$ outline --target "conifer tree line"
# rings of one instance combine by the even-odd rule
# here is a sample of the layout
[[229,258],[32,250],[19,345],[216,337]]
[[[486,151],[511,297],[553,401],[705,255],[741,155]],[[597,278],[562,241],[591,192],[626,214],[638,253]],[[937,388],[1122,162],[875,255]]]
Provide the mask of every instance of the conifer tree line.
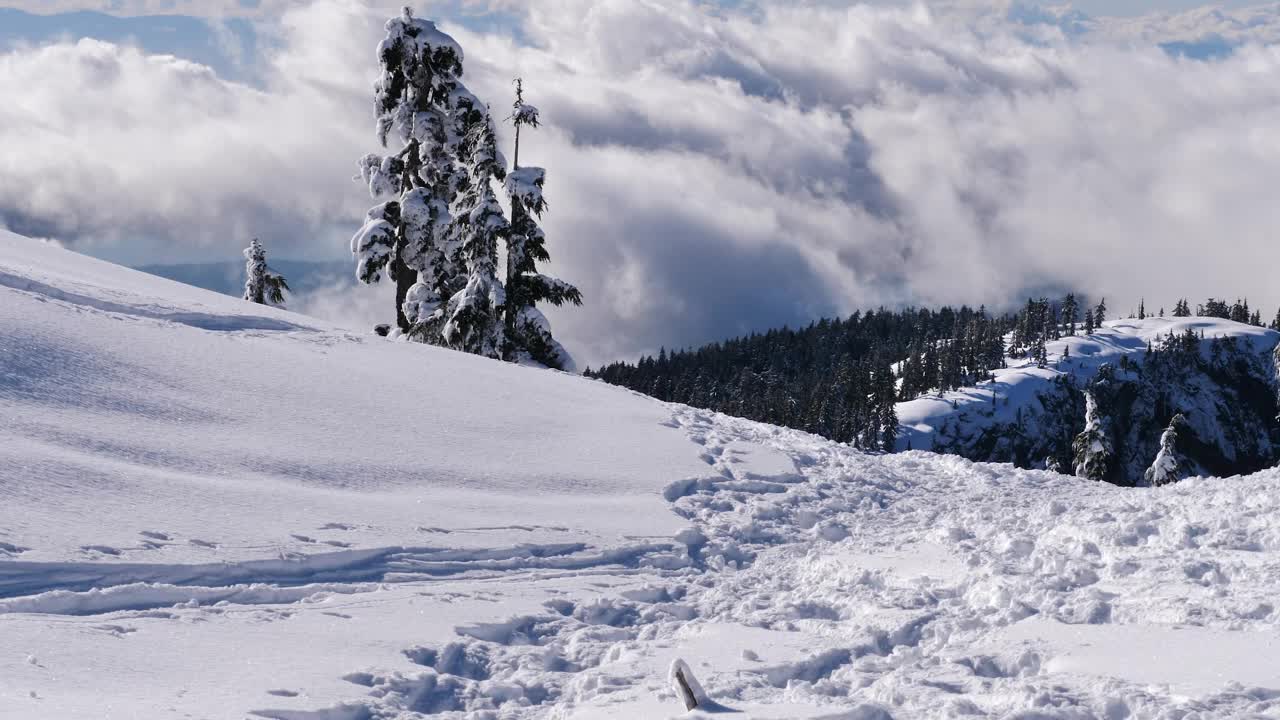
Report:
[[935,390],[964,387],[990,377],[991,371],[1005,364],[1004,336],[1018,324],[1018,315],[990,316],[982,307],[859,312],[843,320],[824,319],[798,330],[783,328],[693,349],[642,358],[637,364],[615,363],[584,374],[663,399],[809,431],[865,449],[892,451],[899,427],[894,403]]
[[[548,205],[543,195],[545,169],[518,165],[520,132],[540,126],[538,109],[524,102],[523,84],[517,81],[516,100],[509,118],[516,130],[516,165],[509,169],[498,144],[495,122],[489,107],[467,89],[462,80],[464,54],[455,40],[406,8],[389,22],[377,52],[382,75],[375,87],[376,136],[385,148],[394,136],[400,149],[388,156],[368,155],[360,160],[360,177],[374,198],[390,198],[372,208],[350,244],[357,261],[357,278],[365,283],[378,283],[384,274],[395,284],[398,336],[512,362],[532,361],[560,370],[572,364],[570,358],[553,336],[539,303],[581,305],[581,293],[572,285],[540,273],[537,265],[550,259],[539,222]],[[507,194],[510,219],[499,201],[498,188]],[[506,269],[499,275],[499,249],[506,254]]]
[[[1019,312],[996,315],[971,307],[858,312],[845,319],[823,319],[801,329],[781,328],[687,350],[661,351],[656,357],[646,356],[633,364],[620,361],[583,374],[669,401],[807,431],[864,449],[892,450],[898,427],[894,403],[983,383],[1011,360],[1029,360],[1044,368],[1060,358],[1049,357],[1045,344],[1063,337],[1095,333],[1110,316],[1105,298],[1091,305],[1074,293],[1060,299],[1030,298]],[[1212,299],[1197,309],[1202,316],[1226,308],[1226,319],[1233,319],[1233,307]],[[1192,314],[1188,302],[1180,299],[1172,315],[1184,318]],[[1254,311],[1245,320],[1261,326],[1260,314]],[[1147,315],[1144,299],[1134,314]],[[1280,330],[1280,311],[1272,327]]]
[[[1260,310],[1255,309],[1251,310],[1247,298],[1243,300],[1237,299],[1232,305],[1224,300],[1210,298],[1203,304],[1198,304],[1194,312],[1195,316],[1220,318],[1261,327],[1267,326],[1264,321]],[[1192,315],[1190,307],[1185,299],[1180,299],[1175,307],[1173,315],[1177,317],[1188,317]],[[1276,317],[1269,326],[1274,329],[1280,330],[1280,311],[1278,311]]]

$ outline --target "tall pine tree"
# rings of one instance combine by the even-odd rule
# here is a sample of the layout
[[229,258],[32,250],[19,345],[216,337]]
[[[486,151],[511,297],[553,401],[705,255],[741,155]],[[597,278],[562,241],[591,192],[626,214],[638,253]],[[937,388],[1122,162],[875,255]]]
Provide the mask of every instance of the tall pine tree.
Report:
[[[463,51],[453,39],[407,9],[387,23],[387,34],[377,50],[383,74],[375,89],[378,136],[384,147],[394,129],[402,147],[389,157],[370,155],[360,160],[361,173],[373,197],[394,196],[369,212],[367,221],[351,242],[360,281],[374,283],[386,272],[396,283],[397,323],[403,333],[414,339],[489,357],[517,360],[529,358],[557,368],[570,362],[535,305],[539,302],[580,303],[581,295],[573,286],[537,274],[536,262],[549,259],[537,219],[546,206],[541,194],[545,173],[539,168],[518,169],[509,179],[489,108],[463,85]],[[536,110],[519,102],[516,128],[537,124]],[[502,182],[512,199],[513,223],[509,223],[494,189]],[[498,272],[498,246],[508,251],[507,288]]]
[[512,171],[507,175],[505,186],[511,204],[511,226],[506,239],[507,260],[505,290],[503,358],[512,361],[530,359],[552,368],[568,369],[572,361],[551,334],[549,323],[536,306],[538,302],[547,302],[558,307],[566,302],[581,306],[581,294],[576,287],[538,272],[537,263],[550,261],[545,235],[538,223],[547,206],[543,194],[546,172],[542,167],[519,166],[521,129],[539,127],[539,114],[535,107],[524,102],[522,80],[516,79],[516,98],[510,118],[515,128],[515,146]]
[[[459,179],[448,234],[457,250],[457,263],[464,271],[464,281],[448,300],[439,334],[445,346],[495,359],[501,356],[503,328],[502,311],[506,301],[503,285],[497,276],[497,246],[509,232],[510,226],[494,192],[493,183],[505,179],[504,161],[497,148],[495,127],[487,107],[469,92],[455,91],[454,132],[458,140],[456,147],[459,163],[466,171]],[[434,311],[427,327],[433,327]]]
[[1062,320],[1066,325],[1066,334],[1073,337],[1076,333],[1076,327],[1079,320],[1079,307],[1078,302],[1074,293],[1070,293],[1063,299],[1061,308]]
[[374,89],[378,139],[385,148],[394,129],[402,147],[391,156],[367,155],[360,161],[361,176],[374,198],[393,197],[369,210],[365,223],[352,239],[351,249],[357,260],[357,279],[368,284],[379,282],[384,271],[396,285],[397,325],[402,332],[416,331],[419,339],[440,344],[439,329],[444,319],[444,305],[465,281],[458,263],[459,250],[449,230],[453,223],[452,204],[466,173],[457,164],[456,104],[458,95],[469,95],[461,84],[463,52],[456,42],[430,22],[414,18],[408,7],[400,17],[387,21],[386,36],[376,50],[382,74]]

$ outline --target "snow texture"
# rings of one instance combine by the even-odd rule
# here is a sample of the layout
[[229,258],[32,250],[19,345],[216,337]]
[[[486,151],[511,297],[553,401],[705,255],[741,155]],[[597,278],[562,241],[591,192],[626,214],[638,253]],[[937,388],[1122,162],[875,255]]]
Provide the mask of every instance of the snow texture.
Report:
[[[0,642],[0,718],[468,719],[733,717],[756,718],[1238,718],[1279,716],[1280,472],[1135,489],[919,452],[872,456],[802,433],[660,402],[590,380],[352,332],[306,317],[198,290],[0,232]],[[680,658],[712,701],[686,714],[667,677]],[[448,381],[400,383],[408,375]]]

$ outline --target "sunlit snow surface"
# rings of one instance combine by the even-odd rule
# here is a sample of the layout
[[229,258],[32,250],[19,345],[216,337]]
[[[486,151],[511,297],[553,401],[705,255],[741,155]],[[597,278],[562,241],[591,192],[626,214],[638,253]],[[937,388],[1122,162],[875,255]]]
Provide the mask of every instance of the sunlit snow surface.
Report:
[[871,457],[805,434],[656,402],[592,381],[386,340],[157,279],[11,235],[0,238],[0,718],[513,718],[659,718],[685,715],[665,678],[672,659],[684,658],[727,718],[1227,718],[1280,716],[1280,472],[1137,491],[917,452]]

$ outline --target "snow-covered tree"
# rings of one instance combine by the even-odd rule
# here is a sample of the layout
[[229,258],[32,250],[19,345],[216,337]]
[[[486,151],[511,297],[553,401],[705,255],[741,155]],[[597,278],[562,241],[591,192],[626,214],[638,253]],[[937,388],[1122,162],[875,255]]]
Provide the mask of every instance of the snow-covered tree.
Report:
[[1189,317],[1192,313],[1189,304],[1185,298],[1182,298],[1176,304],[1173,313],[1173,317]]
[[495,127],[487,107],[469,93],[456,93],[454,114],[459,164],[467,170],[459,180],[449,233],[456,244],[465,282],[449,298],[439,332],[444,344],[458,350],[494,358],[501,357],[503,338],[502,310],[506,302],[504,287],[497,276],[497,246],[509,232],[510,226],[494,192],[493,183],[505,179],[505,161],[497,148]]
[[[538,168],[519,169],[508,175],[490,111],[462,82],[463,52],[456,42],[427,21],[416,19],[408,8],[386,24],[387,35],[377,49],[383,75],[376,87],[377,129],[383,145],[395,129],[402,148],[391,157],[367,156],[361,161],[362,177],[375,197],[397,196],[372,209],[364,226],[351,242],[362,282],[377,282],[384,269],[397,284],[397,321],[402,331],[411,338],[493,358],[530,359],[562,369],[571,362],[536,306],[538,302],[581,302],[576,288],[537,273],[536,262],[549,259],[537,220],[546,205],[541,195],[546,172]],[[537,111],[518,98],[514,119],[518,128],[537,125]],[[494,185],[503,183],[512,201],[512,222],[508,222]],[[505,245],[508,257],[506,284],[498,275],[498,246]]]
[[401,16],[386,22],[386,36],[376,49],[382,75],[375,86],[376,132],[384,148],[394,129],[401,148],[391,156],[366,155],[360,162],[361,177],[374,198],[394,197],[371,209],[363,226],[352,239],[351,248],[357,259],[357,278],[364,283],[377,283],[385,271],[396,284],[397,324],[402,332],[416,331],[421,340],[439,343],[439,331],[444,322],[444,305],[463,284],[456,240],[450,230],[453,224],[452,205],[465,172],[457,166],[456,108],[459,96],[470,96],[461,83],[463,52],[456,42],[430,22],[415,18],[407,7]]
[[1160,438],[1160,448],[1151,466],[1145,471],[1145,479],[1148,485],[1159,486],[1179,481],[1190,475],[1188,464],[1177,449],[1178,432],[1187,425],[1183,414],[1175,414]]
[[1079,477],[1099,481],[1105,481],[1110,474],[1114,454],[1110,419],[1108,415],[1108,396],[1114,372],[1110,365],[1104,365],[1098,376],[1086,391],[1086,413],[1084,430],[1075,438],[1072,448],[1074,456],[1074,472]]
[[1093,310],[1091,309],[1086,311],[1084,325],[1084,333],[1087,335],[1091,335],[1095,329],[1095,320]]
[[516,79],[516,95],[511,120],[515,127],[515,148],[512,171],[507,175],[505,185],[511,207],[511,226],[506,237],[507,262],[505,287],[506,293],[503,358],[517,362],[529,359],[555,369],[566,369],[572,366],[572,360],[551,334],[549,323],[537,306],[540,301],[557,306],[566,302],[581,306],[581,294],[576,287],[538,272],[537,263],[549,261],[545,235],[537,222],[547,207],[543,194],[546,172],[542,167],[521,167],[519,163],[521,129],[536,128],[540,122],[537,108],[524,102],[522,80]]
[[267,304],[283,307],[285,301],[284,292],[289,290],[286,279],[280,274],[272,270],[267,264],[265,251],[258,238],[254,238],[243,252],[246,262],[246,279],[243,299],[260,304]]
[[1105,298],[1102,298],[1094,309],[1094,322],[1097,328],[1101,328],[1107,316],[1107,308]]

